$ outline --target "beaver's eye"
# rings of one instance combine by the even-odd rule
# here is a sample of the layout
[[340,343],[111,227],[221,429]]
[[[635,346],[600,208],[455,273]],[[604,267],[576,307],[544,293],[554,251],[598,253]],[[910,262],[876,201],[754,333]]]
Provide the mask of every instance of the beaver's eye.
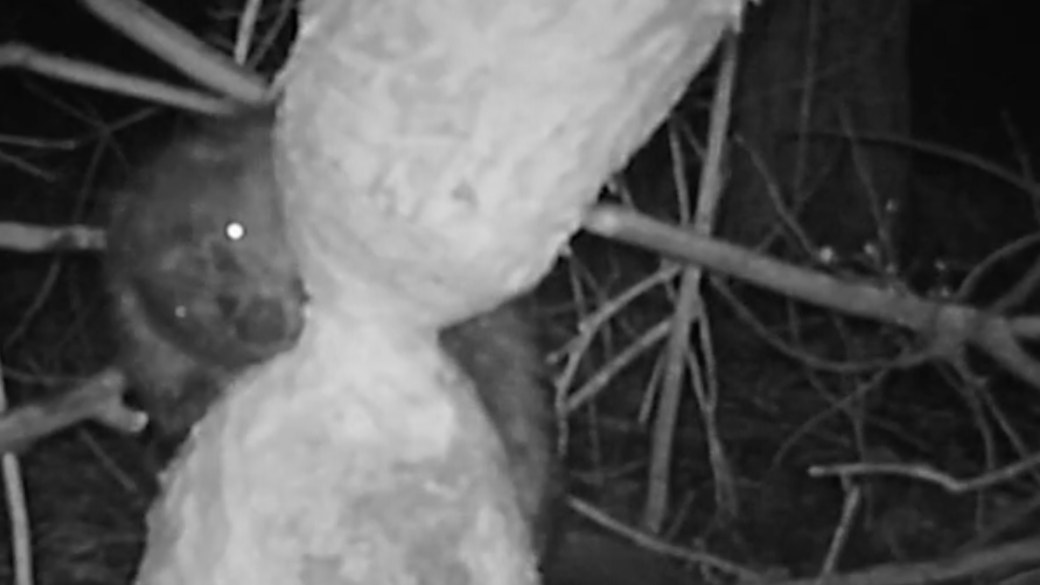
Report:
[[246,236],[247,232],[245,225],[240,222],[234,221],[226,223],[224,230],[225,236],[232,241],[240,241]]

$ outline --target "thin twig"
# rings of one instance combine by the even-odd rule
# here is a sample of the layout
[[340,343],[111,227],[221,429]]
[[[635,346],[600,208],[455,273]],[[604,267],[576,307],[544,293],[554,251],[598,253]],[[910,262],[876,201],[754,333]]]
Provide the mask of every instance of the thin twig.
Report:
[[[32,536],[24,485],[19,460],[15,454],[3,452],[2,465],[7,514],[10,524],[10,536],[12,563],[14,570],[14,583],[18,585],[29,585],[33,584],[32,543]],[[0,375],[0,415],[6,414],[7,410],[6,390],[2,375]],[[2,362],[0,362],[0,374],[2,374]]]

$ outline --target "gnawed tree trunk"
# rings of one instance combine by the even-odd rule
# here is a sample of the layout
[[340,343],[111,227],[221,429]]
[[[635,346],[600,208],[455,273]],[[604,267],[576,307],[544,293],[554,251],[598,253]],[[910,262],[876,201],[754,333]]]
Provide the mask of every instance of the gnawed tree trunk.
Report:
[[298,349],[241,381],[230,400],[201,423],[192,447],[171,471],[167,494],[150,516],[151,535],[139,581],[147,583],[365,583],[534,583],[538,578],[499,449],[467,383],[436,347],[437,328],[491,307],[534,284],[548,268],[610,172],[619,167],[665,115],[740,8],[737,0],[520,1],[375,0],[305,3],[298,44],[282,78],[286,85],[279,133],[292,241],[297,246],[312,301],[307,330]]

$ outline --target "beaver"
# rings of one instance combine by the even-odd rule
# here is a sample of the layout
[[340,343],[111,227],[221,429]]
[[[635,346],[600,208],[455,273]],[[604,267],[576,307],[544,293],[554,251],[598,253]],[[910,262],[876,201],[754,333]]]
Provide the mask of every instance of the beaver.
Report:
[[[128,377],[134,396],[147,415],[167,453],[174,453],[192,428],[218,399],[237,374],[294,347],[302,333],[307,297],[295,258],[286,239],[282,195],[274,173],[272,141],[273,113],[266,110],[191,125],[151,160],[136,170],[112,196],[107,232],[106,277],[117,335],[117,364]],[[472,381],[479,398],[502,443],[506,466],[538,552],[547,548],[560,489],[556,445],[556,421],[537,326],[519,300],[440,331],[440,346]]]
[[252,112],[228,119],[191,123],[157,154],[134,171],[120,188],[112,192],[108,217],[105,276],[116,334],[117,364],[128,377],[133,395],[162,435],[181,438],[200,419],[234,376],[293,347],[303,331],[306,293],[285,234],[281,194],[274,176],[270,128],[273,118],[268,112]]

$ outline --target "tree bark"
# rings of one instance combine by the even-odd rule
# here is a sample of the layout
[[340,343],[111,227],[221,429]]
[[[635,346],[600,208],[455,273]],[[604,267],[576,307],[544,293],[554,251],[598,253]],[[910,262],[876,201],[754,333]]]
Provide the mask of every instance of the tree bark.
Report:
[[902,197],[908,174],[907,151],[889,145],[857,140],[857,134],[905,135],[909,130],[910,105],[906,50],[909,4],[901,0],[873,1],[779,0],[765,4],[750,13],[742,47],[742,62],[738,80],[738,98],[734,108],[734,130],[739,141],[732,150],[732,179],[720,218],[720,233],[729,240],[758,246],[783,227],[779,206],[800,224],[815,245],[832,247],[840,253],[860,253],[868,242],[877,241],[879,221],[885,221],[886,202]]
[[[731,180],[721,206],[719,233],[724,239],[751,247],[765,248],[799,262],[882,271],[895,257],[890,202],[900,202],[908,185],[908,150],[873,140],[860,140],[859,135],[907,135],[910,122],[909,81],[905,63],[909,5],[901,0],[820,0],[778,0],[764,4],[749,13],[742,45],[734,119],[734,143],[731,148]],[[773,381],[802,374],[800,365],[781,359],[741,318],[725,313],[714,320],[722,378],[733,388],[770,388],[783,392]],[[803,313],[754,290],[743,289],[742,298],[768,327],[786,327],[799,323]],[[817,342],[828,349],[827,355],[837,359],[845,341],[832,337]],[[817,405],[776,396],[775,404],[812,409]],[[807,336],[834,335],[820,329],[796,334],[801,344]]]

